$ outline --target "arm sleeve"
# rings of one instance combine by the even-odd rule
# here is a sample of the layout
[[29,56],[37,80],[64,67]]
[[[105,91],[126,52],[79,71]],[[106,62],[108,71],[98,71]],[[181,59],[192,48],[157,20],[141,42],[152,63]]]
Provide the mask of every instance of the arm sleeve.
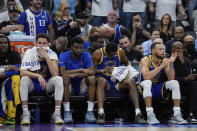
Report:
[[61,66],[66,67],[66,63],[65,60],[67,59],[65,53],[61,53],[59,57],[59,61],[58,66],[60,67]]
[[48,23],[48,25],[51,25],[52,23],[51,18],[48,12],[46,12]]
[[145,42],[141,44],[143,45],[142,46],[144,51],[144,56],[149,54],[150,53],[150,49],[148,49],[148,45],[147,44],[149,43]]
[[19,19],[18,20],[18,24],[23,25],[25,25],[27,17],[26,12],[25,11],[21,13]]
[[85,68],[89,68],[93,66],[93,64],[91,56],[88,52],[85,52],[84,58],[83,59],[85,66]]

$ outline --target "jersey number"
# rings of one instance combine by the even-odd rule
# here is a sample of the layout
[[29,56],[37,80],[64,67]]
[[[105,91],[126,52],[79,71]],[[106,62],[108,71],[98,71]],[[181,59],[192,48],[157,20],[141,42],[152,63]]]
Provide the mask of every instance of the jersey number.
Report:
[[40,27],[41,26],[45,26],[45,20],[39,20]]

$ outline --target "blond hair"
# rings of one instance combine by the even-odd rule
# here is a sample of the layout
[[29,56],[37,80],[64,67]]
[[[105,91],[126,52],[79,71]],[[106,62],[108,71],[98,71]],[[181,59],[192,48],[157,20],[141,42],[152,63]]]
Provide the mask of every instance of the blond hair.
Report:
[[88,34],[88,40],[90,40],[94,33],[97,32],[99,33],[99,28],[97,27],[92,27]]
[[[62,19],[62,17],[64,9],[64,5],[68,4],[68,5],[70,4],[66,1],[68,0],[61,0],[61,2],[59,4],[58,8],[56,12],[56,15],[55,16],[57,20],[61,21]],[[70,14],[66,17],[68,17],[68,19],[72,19],[71,15]]]

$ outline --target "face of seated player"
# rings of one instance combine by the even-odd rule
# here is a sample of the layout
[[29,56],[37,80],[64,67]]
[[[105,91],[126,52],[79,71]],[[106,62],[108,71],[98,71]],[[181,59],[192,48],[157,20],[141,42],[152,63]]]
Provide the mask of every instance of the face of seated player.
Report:
[[0,38],[0,53],[6,53],[8,50],[8,42],[6,38]]
[[72,47],[71,45],[72,53],[75,57],[80,57],[82,52],[83,52],[83,43],[73,43]]
[[165,57],[164,45],[161,43],[162,44],[157,44],[155,47],[152,51],[152,55],[155,55],[157,58],[162,59]]
[[92,49],[95,50],[102,48],[104,45],[104,39],[103,38],[99,38],[98,40],[91,43],[92,45]]
[[38,40],[36,42],[36,46],[39,47],[48,47],[49,45],[47,39],[43,38],[38,38]]

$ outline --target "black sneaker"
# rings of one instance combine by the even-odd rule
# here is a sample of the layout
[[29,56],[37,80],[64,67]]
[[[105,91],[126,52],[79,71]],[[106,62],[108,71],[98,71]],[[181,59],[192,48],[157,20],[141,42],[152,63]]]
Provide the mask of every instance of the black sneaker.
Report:
[[191,113],[190,112],[190,117],[188,119],[189,123],[193,124],[197,124],[197,120],[193,114]]
[[135,117],[135,122],[139,124],[146,124],[147,123],[144,119],[143,115],[140,113],[138,113]]
[[105,122],[105,114],[103,113],[98,113],[98,117],[97,122],[99,124],[104,124]]

